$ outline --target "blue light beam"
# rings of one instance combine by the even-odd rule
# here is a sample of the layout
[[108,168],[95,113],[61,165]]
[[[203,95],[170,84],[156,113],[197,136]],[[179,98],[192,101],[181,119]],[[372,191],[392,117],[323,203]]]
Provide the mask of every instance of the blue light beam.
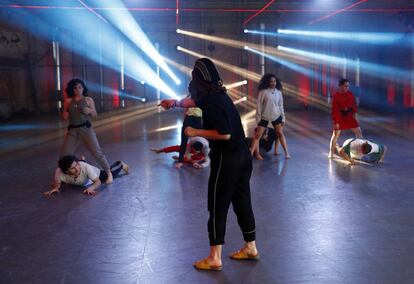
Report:
[[317,61],[321,61],[341,65],[346,64],[347,67],[350,66],[355,68],[359,65],[361,71],[365,71],[367,74],[378,77],[387,79],[392,78],[396,80],[401,80],[405,81],[411,79],[411,72],[409,71],[394,67],[373,63],[361,61],[345,58],[338,57],[317,53],[290,48],[278,45],[278,49],[280,50],[298,55],[310,58]]

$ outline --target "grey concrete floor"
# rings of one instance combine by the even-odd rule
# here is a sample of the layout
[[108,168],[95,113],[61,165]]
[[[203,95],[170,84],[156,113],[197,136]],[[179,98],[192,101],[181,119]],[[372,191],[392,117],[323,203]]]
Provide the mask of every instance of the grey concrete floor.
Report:
[[[207,219],[207,183],[209,169],[199,170],[188,167],[178,170],[173,167],[171,155],[157,155],[149,151],[149,147],[173,145],[179,142],[179,129],[159,129],[181,123],[182,114],[177,112],[155,114],[145,117],[115,121],[96,129],[99,140],[109,161],[121,159],[130,164],[131,174],[116,179],[112,185],[102,187],[95,197],[82,195],[80,188],[66,187],[57,195],[47,198],[40,193],[48,189],[62,139],[59,138],[1,156],[0,171],[0,283],[414,283],[414,116],[372,115],[360,118],[365,136],[387,145],[390,150],[383,164],[349,166],[338,159],[328,160],[326,156],[330,134],[330,118],[328,114],[314,110],[288,112],[288,120],[285,130],[292,159],[267,154],[264,161],[255,161],[251,182],[253,206],[257,225],[257,244],[262,256],[258,262],[239,262],[230,260],[227,255],[241,246],[243,242],[234,214],[229,211],[222,272],[202,272],[194,270],[192,263],[208,254]],[[76,153],[86,155],[89,162],[97,164],[81,146]],[[11,134],[10,130],[2,133],[2,137],[19,137],[18,133]],[[251,120],[246,126],[250,133],[254,126]],[[343,133],[341,141],[351,137],[351,133]],[[29,129],[33,135],[38,131]]]

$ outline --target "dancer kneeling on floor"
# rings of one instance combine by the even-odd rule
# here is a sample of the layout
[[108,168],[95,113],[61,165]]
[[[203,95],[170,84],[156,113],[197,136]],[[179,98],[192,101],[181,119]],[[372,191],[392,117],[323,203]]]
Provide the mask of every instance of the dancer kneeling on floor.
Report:
[[[191,137],[188,144],[186,146],[186,150],[183,156],[182,162],[178,159],[180,158],[176,156],[172,157],[177,160],[176,167],[180,169],[183,165],[183,163],[187,163],[192,164],[193,167],[198,169],[208,167],[210,164],[209,152],[210,150],[208,141],[204,138],[200,137]],[[175,146],[171,146],[159,149],[157,148],[151,148],[150,150],[158,154],[163,153],[180,152],[180,144]]]
[[336,144],[336,150],[338,154],[344,159],[350,162],[350,164],[354,165],[356,160],[357,160],[369,163],[379,163],[383,162],[387,149],[387,147],[383,145],[374,142],[370,140],[356,138],[346,139],[341,148]]
[[[93,195],[97,194],[96,189],[109,178],[106,171],[98,169],[82,160],[78,160],[74,155],[68,155],[61,158],[58,163],[58,167],[55,172],[54,180],[51,190],[44,192],[44,195],[49,196],[60,191],[60,188],[63,183],[74,185],[88,187],[83,192],[84,194]],[[129,169],[127,164],[121,161],[117,161],[110,166],[111,173],[114,178],[118,176],[119,173],[122,169],[127,175]]]

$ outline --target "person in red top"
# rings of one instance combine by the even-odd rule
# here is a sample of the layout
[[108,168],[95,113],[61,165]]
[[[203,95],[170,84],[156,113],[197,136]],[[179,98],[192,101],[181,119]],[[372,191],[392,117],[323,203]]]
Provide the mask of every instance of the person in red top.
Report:
[[332,108],[333,130],[332,136],[330,142],[330,148],[328,156],[329,158],[333,158],[333,153],[335,153],[335,146],[340,135],[342,130],[350,130],[354,132],[357,138],[362,138],[362,133],[357,116],[357,107],[354,96],[349,90],[349,80],[343,78],[339,80],[339,89],[337,93],[333,96]]

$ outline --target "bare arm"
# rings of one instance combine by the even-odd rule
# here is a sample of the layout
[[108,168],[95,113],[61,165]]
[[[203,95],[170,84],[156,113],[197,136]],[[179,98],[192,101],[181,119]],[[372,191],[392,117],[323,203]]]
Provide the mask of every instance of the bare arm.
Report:
[[256,107],[256,122],[259,123],[261,119],[262,109],[262,103],[263,91],[260,91],[258,95]]
[[93,184],[83,191],[84,194],[93,195],[94,195],[98,192],[94,191],[101,185],[101,180],[100,182],[99,178],[95,178],[97,179],[93,180]]
[[286,120],[285,117],[284,108],[283,101],[283,97],[282,92],[280,92],[279,106],[281,113],[282,117],[282,121],[284,124]]
[[63,110],[61,116],[63,120],[68,120],[69,114],[68,110],[70,102],[71,102],[71,98],[66,98],[63,103]]
[[203,137],[210,140],[228,140],[231,138],[231,134],[221,134],[216,130],[197,129],[190,127],[186,127],[186,129],[184,131],[185,135],[189,137],[193,137],[198,136]]
[[339,149],[338,153],[342,158],[348,161],[353,165],[355,164],[355,160],[351,158],[351,157],[346,154],[343,148],[339,148],[338,151]]
[[94,101],[92,98],[88,97],[86,97],[86,101],[88,106],[83,109],[84,114],[90,115],[93,119],[96,119],[97,117],[97,113]]
[[54,179],[54,180],[51,186],[51,190],[43,192],[43,193],[45,196],[49,196],[60,191],[61,184],[60,177],[60,172],[58,168],[55,170]]
[[177,107],[185,108],[196,107],[196,105],[193,99],[189,98],[185,98],[181,100],[172,99],[166,100],[162,100],[160,104],[158,105],[165,109],[169,109]]

